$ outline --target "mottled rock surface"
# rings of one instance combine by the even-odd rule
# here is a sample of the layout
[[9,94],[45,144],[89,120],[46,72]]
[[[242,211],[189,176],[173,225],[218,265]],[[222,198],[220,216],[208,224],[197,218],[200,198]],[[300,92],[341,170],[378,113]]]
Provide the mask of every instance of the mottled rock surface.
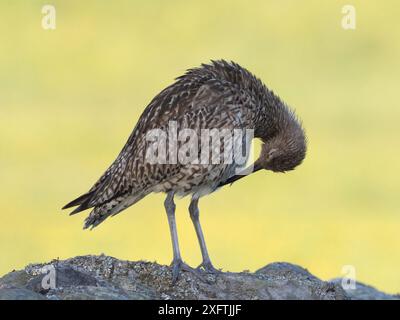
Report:
[[48,299],[59,300],[92,299],[100,300],[105,299],[119,299],[123,300],[138,299],[296,299],[340,300],[347,299],[396,299],[400,296],[389,295],[357,282],[356,289],[344,290],[341,285],[341,279],[336,279],[332,281],[323,281],[314,276],[302,267],[287,263],[273,263],[266,266],[253,273],[246,272],[236,273],[224,272],[218,275],[212,275],[204,274],[204,279],[200,280],[191,273],[183,272],[175,285],[171,285],[171,267],[153,263],[140,261],[136,262],[119,260],[105,255],[98,256],[82,256],[64,260],[54,260],[49,263],[28,265],[24,270],[14,271],[0,278],[0,299]]

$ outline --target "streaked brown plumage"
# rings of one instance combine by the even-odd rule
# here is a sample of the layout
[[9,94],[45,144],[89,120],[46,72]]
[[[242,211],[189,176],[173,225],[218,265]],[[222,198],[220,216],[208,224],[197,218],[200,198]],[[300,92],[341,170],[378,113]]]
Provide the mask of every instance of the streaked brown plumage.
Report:
[[175,207],[173,200],[174,195],[184,196],[192,194],[192,201],[189,209],[199,240],[203,257],[202,269],[212,272],[216,271],[209,258],[198,218],[198,198],[212,192],[224,184],[238,180],[241,176],[235,176],[236,164],[150,164],[145,160],[146,144],[146,133],[152,129],[167,129],[169,121],[176,121],[178,129],[191,128],[200,134],[201,129],[225,128],[230,129],[254,129],[254,136],[263,140],[262,154],[255,163],[255,170],[264,169],[280,172],[294,169],[305,158],[306,144],[304,132],[294,113],[271,91],[258,79],[245,69],[234,63],[221,60],[205,64],[198,68],[190,69],[173,84],[162,91],[152,100],[143,113],[124,147],[115,161],[87,193],[67,204],[63,209],[78,206],[71,214],[93,208],[85,223],[84,228],[95,227],[109,217],[117,214],[152,192],[164,192],[168,194],[165,204],[169,220],[174,252],[174,281],[176,280],[180,269],[192,270],[181,261],[177,239],[174,215]]

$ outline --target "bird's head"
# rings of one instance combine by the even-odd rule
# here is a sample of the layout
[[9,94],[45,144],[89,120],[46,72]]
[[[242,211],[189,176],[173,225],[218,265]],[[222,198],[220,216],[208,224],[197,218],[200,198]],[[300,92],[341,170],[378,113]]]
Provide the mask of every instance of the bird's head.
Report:
[[307,148],[305,134],[300,125],[294,125],[289,127],[270,139],[263,141],[261,152],[259,158],[254,165],[260,169],[270,170],[274,172],[286,172],[294,169],[302,162],[305,157]]
[[[252,167],[252,172],[256,172],[263,169],[275,172],[284,172],[292,170],[302,163],[306,154],[307,145],[304,133],[300,126],[295,130],[289,130],[277,135],[270,139],[264,140],[259,158],[255,162]],[[220,184],[219,187],[227,184],[231,184],[236,181],[248,175],[247,170],[248,172],[249,167],[241,173],[235,175]]]

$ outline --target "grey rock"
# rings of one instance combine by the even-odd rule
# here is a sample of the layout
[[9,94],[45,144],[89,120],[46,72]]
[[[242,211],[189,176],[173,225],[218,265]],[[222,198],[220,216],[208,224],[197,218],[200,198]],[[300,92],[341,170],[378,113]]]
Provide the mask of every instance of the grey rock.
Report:
[[27,289],[19,288],[7,288],[3,289],[0,289],[0,300],[46,300],[46,297],[42,295]]
[[[19,299],[39,298],[57,300],[79,300],[88,299],[93,300],[168,299],[292,299],[310,300],[379,299],[396,299],[400,297],[386,294],[366,285],[359,285],[355,291],[343,290],[340,280],[326,281],[320,280],[305,269],[299,266],[282,262],[269,264],[253,273],[247,272],[236,273],[226,272],[217,275],[203,274],[203,281],[188,272],[182,272],[176,284],[172,285],[171,267],[143,261],[126,261],[103,255],[97,256],[77,256],[76,257],[61,261],[56,260],[46,264],[34,264],[27,266],[25,270],[12,272],[0,278],[0,298]],[[50,265],[55,269],[56,284],[55,288],[47,289],[42,289],[43,268]]]
[[24,271],[20,271],[13,271],[5,275],[1,278],[0,279],[0,289],[7,288],[23,288],[25,287],[27,283],[32,277]]
[[[88,286],[97,286],[98,282],[95,277],[83,272],[76,270],[69,265],[61,263],[56,263],[58,264],[53,265],[55,277],[55,283],[56,287],[65,287]],[[35,276],[28,281],[26,285],[26,288],[36,292],[45,293],[50,290],[43,288],[42,282],[47,273],[42,273]]]
[[[392,295],[384,293],[371,286],[364,284],[360,282],[356,282],[354,288],[349,288],[345,289],[347,295],[350,299],[355,300],[400,300],[400,295]],[[342,278],[336,278],[331,281],[338,284],[341,284],[343,280]]]
[[255,274],[262,274],[270,276],[268,277],[287,279],[292,279],[315,280],[320,280],[313,275],[306,269],[300,266],[284,262],[277,262],[269,264],[264,267],[257,270]]
[[270,282],[270,286],[268,289],[272,298],[274,299],[307,300],[346,300],[348,297],[342,287],[338,284],[323,281],[314,276],[306,269],[299,266],[283,262],[278,262],[276,263],[272,263],[256,271],[256,274],[264,276],[264,278]]
[[131,297],[122,290],[116,288],[110,287],[102,287],[92,286],[82,286],[62,288],[61,289],[51,290],[47,295],[49,299],[56,300],[129,300]]

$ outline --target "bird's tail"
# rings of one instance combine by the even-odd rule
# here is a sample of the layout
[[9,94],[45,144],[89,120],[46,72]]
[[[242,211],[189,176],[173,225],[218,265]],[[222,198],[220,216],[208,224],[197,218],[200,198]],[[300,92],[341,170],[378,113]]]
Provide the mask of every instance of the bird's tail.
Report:
[[70,213],[70,215],[72,215],[84,210],[88,209],[90,206],[89,204],[95,192],[93,191],[91,192],[89,192],[82,195],[65,205],[62,209],[67,209],[73,207],[78,206],[75,210]]
[[101,223],[107,218],[115,215],[137,202],[147,195],[150,192],[142,192],[137,194],[126,196],[128,195],[117,197],[103,204],[94,207],[94,209],[90,212],[89,216],[85,220],[84,229],[90,228],[92,229]]

